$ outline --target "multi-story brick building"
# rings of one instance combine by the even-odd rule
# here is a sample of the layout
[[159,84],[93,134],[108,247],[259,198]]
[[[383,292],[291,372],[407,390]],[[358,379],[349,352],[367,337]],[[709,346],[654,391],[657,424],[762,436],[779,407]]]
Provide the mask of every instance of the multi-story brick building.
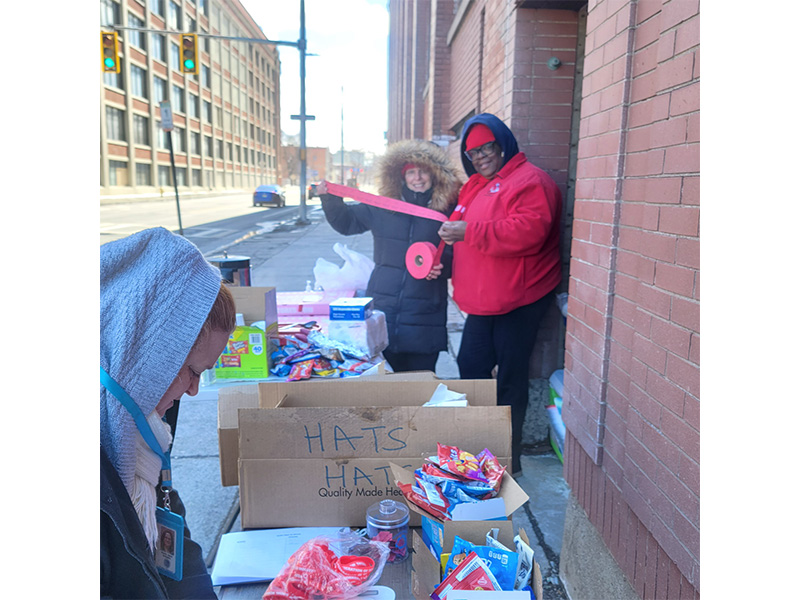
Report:
[[[172,189],[173,184],[167,136],[160,126],[160,101],[170,100],[175,129],[171,132],[178,186],[186,191],[244,189],[249,191],[259,184],[277,182],[280,141],[280,63],[275,45],[222,38],[232,37],[266,40],[262,31],[238,0],[101,0],[101,30],[110,30],[112,26],[128,28],[119,30],[120,41],[121,73],[102,74],[101,91],[100,189],[102,194],[143,194]],[[200,73],[196,76],[180,72],[180,32],[198,32]]]
[[573,597],[699,599],[699,0],[390,0],[389,142],[408,137],[430,139],[446,146],[458,165],[461,126],[473,113],[492,112],[508,123],[530,161],[547,170],[559,185],[565,198],[563,290],[570,292],[566,328],[555,317],[541,333],[531,366],[531,377],[545,377],[553,367],[563,364],[565,374],[563,416],[567,429],[564,476],[571,489],[560,563],[560,576]]

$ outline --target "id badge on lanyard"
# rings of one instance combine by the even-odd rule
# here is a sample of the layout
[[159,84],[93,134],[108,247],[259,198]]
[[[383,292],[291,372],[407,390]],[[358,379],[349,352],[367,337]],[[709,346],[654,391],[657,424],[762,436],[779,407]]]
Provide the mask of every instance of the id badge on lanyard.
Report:
[[158,537],[155,550],[155,562],[159,572],[164,575],[178,581],[182,579],[184,532],[185,526],[183,517],[178,514],[171,512],[169,494],[171,487],[171,470],[169,453],[162,450],[140,408],[116,381],[101,367],[101,383],[130,413],[141,435],[148,445],[162,459],[161,490],[164,494],[164,507],[156,507],[156,519],[158,530]]

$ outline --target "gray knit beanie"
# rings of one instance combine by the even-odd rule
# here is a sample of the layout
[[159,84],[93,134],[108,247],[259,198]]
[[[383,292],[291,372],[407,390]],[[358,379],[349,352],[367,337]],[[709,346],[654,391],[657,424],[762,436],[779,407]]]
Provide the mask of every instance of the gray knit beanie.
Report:
[[[219,292],[221,277],[218,269],[207,262],[197,247],[187,240],[162,228],[152,228],[100,246],[100,364],[133,399],[145,415],[150,414],[175,378],[191,350]],[[125,407],[100,385],[100,441],[126,487],[131,488],[136,464],[136,426]]]

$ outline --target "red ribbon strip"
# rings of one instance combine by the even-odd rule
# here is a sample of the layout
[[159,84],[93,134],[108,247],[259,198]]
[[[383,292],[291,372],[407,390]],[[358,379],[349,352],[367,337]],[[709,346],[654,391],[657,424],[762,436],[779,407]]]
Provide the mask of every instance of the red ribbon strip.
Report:
[[327,188],[329,193],[337,196],[350,198],[362,203],[397,212],[443,222],[449,221],[443,213],[427,208],[411,204],[403,201],[381,196],[370,194],[357,189],[333,183],[327,182]]

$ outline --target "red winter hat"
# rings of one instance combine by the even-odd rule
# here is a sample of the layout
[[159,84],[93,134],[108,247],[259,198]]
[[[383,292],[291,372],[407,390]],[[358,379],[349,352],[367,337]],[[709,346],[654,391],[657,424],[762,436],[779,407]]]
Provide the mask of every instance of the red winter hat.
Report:
[[413,169],[419,167],[415,164],[411,163],[406,163],[403,167],[401,172],[401,176],[404,176],[408,170]]
[[495,141],[495,137],[489,127],[481,123],[478,123],[471,127],[467,136],[466,143],[466,150],[471,150],[481,146],[489,142]]

